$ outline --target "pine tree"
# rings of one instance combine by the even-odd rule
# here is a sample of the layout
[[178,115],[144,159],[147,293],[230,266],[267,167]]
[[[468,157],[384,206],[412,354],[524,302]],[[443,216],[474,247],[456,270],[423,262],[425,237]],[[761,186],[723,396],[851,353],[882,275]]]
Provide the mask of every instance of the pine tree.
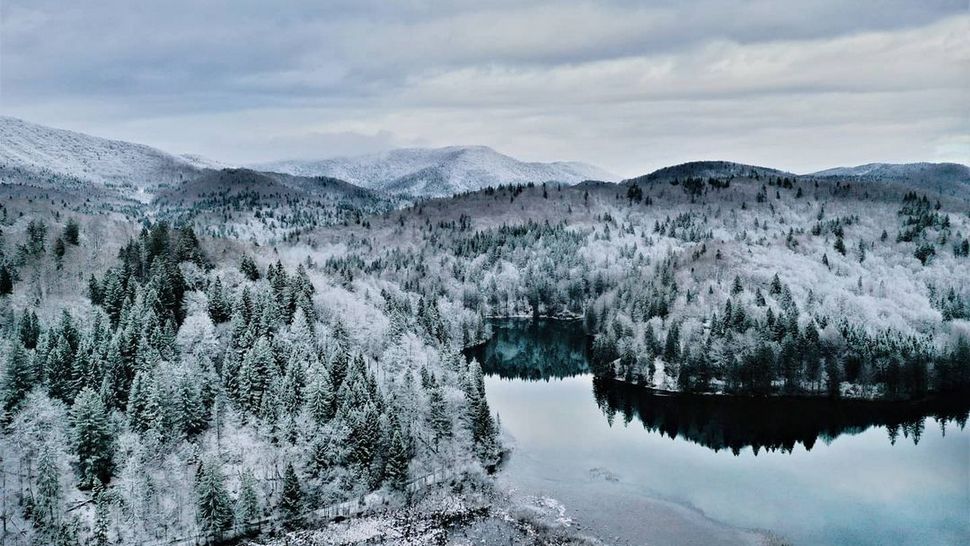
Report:
[[109,531],[109,525],[110,509],[108,496],[105,492],[103,487],[99,481],[95,486],[94,491],[95,510],[94,521],[90,543],[93,546],[109,546],[110,542]]
[[200,527],[207,533],[219,536],[224,531],[232,526],[233,514],[231,500],[225,487],[224,480],[221,470],[216,460],[210,460],[200,464],[197,472],[195,489],[196,495],[196,514]]
[[65,242],[73,246],[79,245],[79,225],[75,219],[69,219],[66,224],[62,237]]
[[39,457],[37,469],[37,486],[33,514],[36,519],[39,528],[46,534],[53,532],[60,522],[62,513],[63,491],[60,480],[60,470],[57,465],[56,454],[53,448],[49,445],[45,445]]
[[209,291],[208,298],[208,312],[211,319],[215,324],[220,324],[228,321],[231,317],[231,308],[224,292],[222,282],[220,277],[216,277]]
[[678,359],[680,351],[680,334],[678,322],[673,322],[671,325],[666,337],[663,354],[664,361],[668,363],[673,363]]
[[776,272],[772,279],[770,286],[770,294],[774,296],[781,294],[782,290],[782,284],[778,274]]
[[452,433],[452,421],[447,412],[447,408],[445,400],[440,387],[436,383],[431,385],[429,392],[429,419],[435,442],[437,444],[443,439],[451,437]]
[[66,252],[66,246],[62,238],[56,238],[54,246],[54,255],[58,270],[61,268],[63,258]]
[[844,256],[846,253],[846,249],[843,238],[840,236],[838,236],[834,244],[834,249],[840,254]]
[[69,339],[62,333],[57,336],[46,361],[45,374],[48,384],[48,392],[51,397],[67,402],[73,399],[74,395],[73,361],[74,357]]
[[191,439],[204,430],[206,426],[206,412],[201,397],[200,388],[201,378],[184,372],[179,374],[176,386],[175,399],[171,401],[173,413],[178,430],[183,437]]
[[288,526],[293,527],[298,523],[301,517],[303,509],[303,495],[300,482],[292,463],[288,463],[285,470],[283,488],[279,506],[280,511],[286,521]]
[[240,489],[237,501],[237,519],[244,524],[249,524],[261,518],[261,512],[258,495],[256,489],[256,480],[251,470],[247,468],[242,473],[240,480]]
[[11,416],[35,384],[36,379],[29,355],[19,341],[15,339],[11,344],[3,374],[2,390],[0,394],[3,401],[3,409],[6,416]]
[[40,332],[40,327],[38,317],[34,311],[29,312],[25,310],[21,319],[18,333],[22,344],[25,349],[32,349],[36,348]]
[[152,393],[155,382],[149,372],[137,371],[133,380],[128,395],[126,412],[131,429],[138,432],[144,432],[150,429],[156,423],[158,415],[158,409],[155,404],[157,399]]
[[319,425],[324,425],[333,418],[336,408],[335,392],[327,370],[317,363],[311,370],[311,378],[306,390],[306,406],[310,416]]
[[13,275],[8,265],[6,264],[0,264],[0,296],[12,294],[13,290]]
[[88,296],[92,304],[96,306],[102,306],[104,303],[104,293],[100,284],[94,274],[90,274],[88,282]]
[[388,448],[386,472],[387,478],[393,488],[402,492],[407,485],[409,460],[408,448],[399,430],[395,430]]
[[740,277],[736,275],[733,282],[731,293],[735,296],[741,294],[744,290]]
[[243,257],[240,266],[240,270],[246,278],[252,281],[256,281],[260,279],[260,274],[259,269],[252,257],[247,255]]
[[254,415],[259,415],[262,405],[264,395],[269,387],[270,379],[270,371],[275,364],[270,343],[266,337],[260,337],[244,358],[238,373],[238,379],[239,399],[242,407]]
[[112,473],[112,440],[108,425],[107,411],[99,395],[88,387],[82,391],[76,398],[72,409],[74,429],[73,434],[74,446],[78,459],[77,469],[78,473],[78,487],[85,490],[93,487],[96,481],[107,483]]

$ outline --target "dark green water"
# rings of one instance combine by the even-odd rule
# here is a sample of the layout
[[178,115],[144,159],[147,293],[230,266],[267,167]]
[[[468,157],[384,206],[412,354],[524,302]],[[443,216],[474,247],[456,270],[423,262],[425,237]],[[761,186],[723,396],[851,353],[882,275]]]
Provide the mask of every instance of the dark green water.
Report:
[[[577,322],[509,320],[494,323],[495,336],[488,344],[469,353],[483,363],[489,401],[515,449],[504,472],[511,483],[564,501],[572,517],[617,543],[682,541],[740,543],[745,537],[717,527],[716,522],[732,528],[769,530],[796,544],[970,544],[970,432],[965,427],[970,401],[954,400],[904,404],[881,404],[798,399],[737,399],[718,397],[657,395],[637,387],[591,377],[581,327]],[[682,520],[658,517],[651,500],[690,508]],[[665,536],[657,521],[674,521],[675,530]]]

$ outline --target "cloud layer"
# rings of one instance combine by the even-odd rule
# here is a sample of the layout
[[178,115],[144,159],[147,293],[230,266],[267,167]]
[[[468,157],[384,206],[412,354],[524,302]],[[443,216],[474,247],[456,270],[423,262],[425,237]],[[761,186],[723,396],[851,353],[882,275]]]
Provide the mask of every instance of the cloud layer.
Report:
[[628,2],[387,2],[369,1],[301,2],[172,1],[168,2],[5,0],[0,13],[0,85],[3,112],[44,123],[240,162],[362,153],[403,145],[486,144],[526,160],[579,159],[629,176],[679,161],[713,158],[760,163],[798,171],[873,161],[970,161],[970,20],[965,1],[820,1],[786,6],[770,1]]

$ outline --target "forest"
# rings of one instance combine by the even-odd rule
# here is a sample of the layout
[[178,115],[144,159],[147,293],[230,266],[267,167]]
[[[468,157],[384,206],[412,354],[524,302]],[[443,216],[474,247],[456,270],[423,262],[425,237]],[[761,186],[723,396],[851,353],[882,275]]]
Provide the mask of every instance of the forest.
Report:
[[[190,227],[171,228],[163,222],[147,225],[119,249],[116,260],[101,274],[89,274],[85,311],[5,307],[2,388],[4,522],[19,542],[51,545],[137,543],[219,533],[271,516],[282,529],[297,527],[306,512],[378,489],[400,495],[410,480],[461,459],[491,464],[499,451],[496,424],[484,397],[481,367],[463,358],[437,310],[417,311],[426,304],[403,293],[386,294],[379,311],[394,317],[378,355],[351,336],[338,314],[315,305],[315,288],[302,264],[289,271],[280,261],[261,267],[247,254],[236,265],[215,265]],[[60,246],[86,244],[84,226],[69,219],[48,250],[48,225],[41,220],[30,220],[24,241],[5,263],[8,295],[31,267],[63,269],[64,258],[76,258]]]
[[[754,170],[704,178],[680,176],[610,183],[506,185],[439,199],[388,202],[360,192],[347,202],[298,192],[306,180],[284,180],[265,192],[251,189],[260,176],[237,171],[208,176],[197,191],[155,204],[81,201],[53,190],[26,186],[7,192],[1,211],[0,298],[3,506],[4,531],[18,544],[124,544],[227,535],[256,521],[269,521],[275,531],[299,528],[312,511],[372,492],[405,504],[409,483],[448,468],[468,468],[462,483],[481,485],[503,450],[500,419],[488,408],[481,364],[467,352],[492,337],[493,318],[540,317],[581,320],[597,380],[675,392],[897,400],[966,392],[970,383],[970,283],[966,282],[970,220],[966,199],[890,184],[855,185],[838,180],[784,177]],[[771,438],[732,443],[778,446]],[[284,200],[286,212],[268,210],[274,199]],[[335,182],[320,186],[354,192]]]

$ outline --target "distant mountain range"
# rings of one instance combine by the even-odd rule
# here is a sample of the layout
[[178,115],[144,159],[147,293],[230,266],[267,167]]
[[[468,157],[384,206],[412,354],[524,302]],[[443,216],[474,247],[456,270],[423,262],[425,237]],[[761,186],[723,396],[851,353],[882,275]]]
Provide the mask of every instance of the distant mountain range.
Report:
[[442,148],[419,148],[399,149],[376,154],[314,161],[285,161],[253,165],[255,169],[305,176],[327,176],[342,179],[359,186],[395,194],[405,194],[428,197],[439,197],[501,185],[527,183],[556,182],[570,185],[590,179],[601,180],[616,180],[615,176],[595,166],[577,162],[561,162],[545,163],[523,162],[484,146],[451,146]]
[[131,197],[148,196],[161,186],[173,184],[198,175],[211,164],[199,159],[173,155],[145,145],[100,138],[81,133],[34,124],[13,117],[0,117],[0,167],[7,169],[19,169],[28,173],[67,178],[102,186],[110,185],[128,189]]
[[[16,118],[0,116],[0,181],[10,183],[46,181],[47,185],[66,184],[91,184],[116,190],[127,197],[147,201],[160,194],[173,199],[172,191],[187,191],[187,183],[196,179],[205,186],[216,180],[225,182],[241,175],[245,171],[235,171],[232,176],[214,178],[206,173],[226,169],[227,165],[194,155],[175,155],[144,145],[96,137],[80,133],[33,124]],[[573,185],[587,180],[614,181],[619,178],[595,166],[577,162],[523,162],[484,146],[451,146],[442,148],[409,148],[368,155],[311,161],[284,161],[251,165],[250,170],[279,173],[309,179],[322,177],[334,184],[340,181],[381,194],[417,197],[443,197],[499,185],[552,182]],[[840,167],[802,175],[774,169],[725,161],[698,161],[663,168],[642,176],[628,179],[624,183],[645,183],[685,177],[716,178],[758,176],[786,176],[898,182],[951,194],[970,192],[970,167],[954,163],[868,164],[855,167]],[[314,187],[313,183],[292,178],[284,184],[289,189]],[[262,179],[280,183],[283,179],[276,176]],[[339,193],[354,192],[340,188]]]

